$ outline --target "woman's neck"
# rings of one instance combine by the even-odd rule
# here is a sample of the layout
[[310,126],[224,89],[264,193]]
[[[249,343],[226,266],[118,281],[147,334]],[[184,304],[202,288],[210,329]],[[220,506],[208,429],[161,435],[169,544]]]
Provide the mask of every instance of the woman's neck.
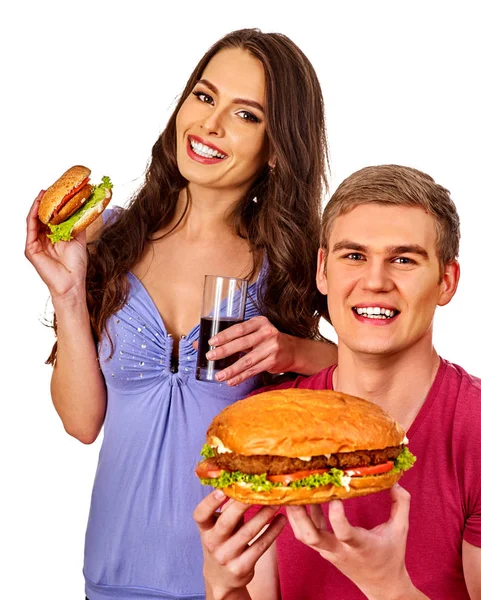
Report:
[[180,224],[175,230],[189,238],[208,237],[219,235],[235,235],[232,226],[229,222],[229,215],[238,201],[240,196],[220,190],[211,190],[190,184],[188,189],[184,189],[180,192],[172,224],[178,223],[185,211],[184,216]]

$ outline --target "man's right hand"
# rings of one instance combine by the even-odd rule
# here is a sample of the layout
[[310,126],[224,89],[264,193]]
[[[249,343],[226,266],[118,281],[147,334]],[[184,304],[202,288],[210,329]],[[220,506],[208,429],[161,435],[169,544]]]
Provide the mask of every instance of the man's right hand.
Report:
[[243,516],[250,506],[231,499],[223,506],[221,514],[216,512],[227,497],[219,490],[215,490],[200,502],[194,512],[194,517],[199,529],[204,555],[204,576],[206,583],[207,598],[211,600],[230,599],[234,600],[250,598],[246,586],[252,580],[256,563],[280,534],[286,522],[286,517],[281,514],[275,514],[279,507],[274,506],[264,506],[247,522],[243,524]]

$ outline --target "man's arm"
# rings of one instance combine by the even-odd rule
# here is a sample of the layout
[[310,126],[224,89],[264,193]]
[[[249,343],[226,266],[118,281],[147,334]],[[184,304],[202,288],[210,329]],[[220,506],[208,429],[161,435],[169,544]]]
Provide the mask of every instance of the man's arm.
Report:
[[474,600],[481,600],[481,547],[477,547],[464,541],[463,540],[462,549],[462,557],[464,576],[467,588],[471,599]]

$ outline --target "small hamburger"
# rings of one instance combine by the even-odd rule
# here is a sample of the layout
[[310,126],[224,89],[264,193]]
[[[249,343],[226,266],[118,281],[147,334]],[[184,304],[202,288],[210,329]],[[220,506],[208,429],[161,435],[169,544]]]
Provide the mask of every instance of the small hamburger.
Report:
[[60,241],[68,241],[85,229],[101,214],[110,201],[112,194],[112,184],[109,177],[103,177],[100,185],[90,185],[90,178],[91,171],[86,167],[77,165],[70,168],[54,183],[46,190],[40,202],[38,213],[39,220],[50,228],[51,232],[48,236],[52,243]]
[[389,488],[399,480],[403,472],[413,465],[415,458],[406,447],[407,440],[401,426],[377,405],[362,399],[345,394],[327,390],[288,389],[264,392],[228,406],[214,418],[208,430],[202,454],[206,458],[197,465],[196,474],[203,484],[222,489],[227,496],[249,504],[312,504],[370,494]]

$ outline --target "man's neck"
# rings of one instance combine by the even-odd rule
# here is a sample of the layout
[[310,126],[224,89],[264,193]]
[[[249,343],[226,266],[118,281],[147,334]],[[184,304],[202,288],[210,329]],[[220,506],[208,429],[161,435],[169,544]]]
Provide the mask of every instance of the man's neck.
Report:
[[407,432],[423,404],[435,378],[440,362],[439,358],[430,341],[428,348],[422,346],[410,349],[406,352],[388,356],[354,353],[340,342],[338,366],[333,374],[333,386],[335,390],[363,398],[377,404],[392,416]]

